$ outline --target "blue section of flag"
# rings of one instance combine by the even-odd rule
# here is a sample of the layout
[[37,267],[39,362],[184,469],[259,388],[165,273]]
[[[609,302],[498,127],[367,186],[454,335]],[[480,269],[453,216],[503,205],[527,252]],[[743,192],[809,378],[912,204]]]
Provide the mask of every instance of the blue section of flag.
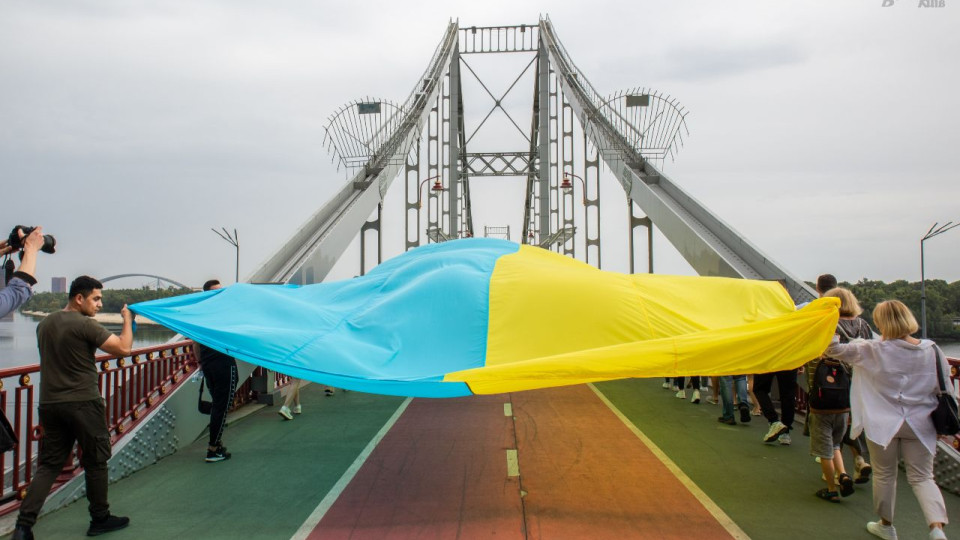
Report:
[[131,309],[196,341],[251,363],[299,378],[353,390],[383,394],[425,397],[452,397],[472,394],[464,383],[442,383],[445,373],[484,366],[486,353],[490,278],[498,257],[518,251],[516,243],[493,239],[467,239],[424,246],[385,262],[365,276],[343,281],[304,286],[239,284],[218,290],[134,304]]

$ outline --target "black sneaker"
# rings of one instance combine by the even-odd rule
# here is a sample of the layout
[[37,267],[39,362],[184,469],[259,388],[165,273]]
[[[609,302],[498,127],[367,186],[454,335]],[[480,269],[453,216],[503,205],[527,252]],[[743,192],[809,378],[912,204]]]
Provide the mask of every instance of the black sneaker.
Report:
[[741,423],[748,423],[751,421],[751,417],[750,413],[749,408],[745,403],[740,403],[738,407],[739,408],[740,418]]
[[91,520],[89,528],[87,532],[87,536],[96,536],[125,528],[129,525],[129,517],[122,517],[111,515],[106,516],[108,517],[98,520]]
[[11,540],[34,540],[34,535],[33,535],[31,527],[21,525],[17,525],[11,537]]
[[215,451],[208,450],[205,460],[206,462],[211,463],[218,462],[230,459],[231,455],[230,453],[226,451],[226,447],[219,446]]

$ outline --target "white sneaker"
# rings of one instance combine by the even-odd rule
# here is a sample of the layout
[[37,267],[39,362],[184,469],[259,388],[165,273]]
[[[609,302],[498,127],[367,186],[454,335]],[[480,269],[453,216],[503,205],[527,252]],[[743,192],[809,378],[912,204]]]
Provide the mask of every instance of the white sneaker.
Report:
[[680,390],[679,386],[678,386],[674,384],[674,385],[671,387],[674,392],[675,390],[675,392]]
[[671,384],[667,381],[666,381],[662,383],[662,388],[665,389],[669,389],[671,388]]
[[779,421],[775,421],[770,424],[768,431],[764,437],[762,441],[767,443],[775,441],[781,434],[785,433],[788,429],[786,425]]
[[685,390],[680,389],[675,395],[675,397],[681,399],[685,399]]
[[942,528],[933,527],[935,528],[930,529],[929,536],[929,540],[948,540]]
[[292,416],[290,408],[284,405],[279,409],[278,414],[279,414],[287,420],[293,420],[293,416]]
[[872,534],[880,538],[887,540],[897,540],[898,538],[895,527],[892,525],[884,525],[878,521],[876,522],[868,522],[866,526],[867,530]]
[[693,392],[691,402],[695,404],[699,404],[701,399],[700,392],[700,391],[695,389]]
[[292,410],[293,414],[298,414],[298,415],[302,413],[302,410],[301,405],[297,404]]
[[790,445],[792,442],[791,438],[789,434],[790,433],[782,433],[778,438],[779,444],[782,445]]

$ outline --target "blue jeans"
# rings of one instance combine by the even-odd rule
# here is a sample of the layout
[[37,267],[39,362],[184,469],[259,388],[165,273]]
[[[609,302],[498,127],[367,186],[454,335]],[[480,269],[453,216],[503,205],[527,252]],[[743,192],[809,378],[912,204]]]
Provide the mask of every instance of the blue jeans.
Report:
[[748,388],[746,375],[738,375],[734,376],[722,376],[719,380],[719,390],[722,406],[722,417],[726,419],[730,419],[734,418],[734,409],[731,388],[731,384],[735,385],[738,401],[745,406],[748,402]]

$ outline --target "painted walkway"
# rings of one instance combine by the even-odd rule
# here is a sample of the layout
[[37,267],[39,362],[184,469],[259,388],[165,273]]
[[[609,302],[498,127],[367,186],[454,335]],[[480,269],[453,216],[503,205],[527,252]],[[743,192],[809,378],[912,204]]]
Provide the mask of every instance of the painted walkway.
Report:
[[[677,400],[655,380],[624,380],[604,384],[445,400],[404,399],[349,392],[325,399],[316,384],[303,389],[304,413],[291,422],[283,421],[274,408],[265,408],[228,427],[224,440],[235,457],[224,463],[204,464],[204,440],[110,487],[112,511],[132,517],[130,528],[108,535],[109,539],[234,538],[269,539],[308,538],[673,538],[872,538],[862,527],[873,517],[868,484],[838,505],[824,502],[811,495],[820,487],[819,468],[808,455],[808,440],[795,432],[793,446],[762,445],[765,421],[729,427],[716,422],[720,407]],[[86,528],[86,504],[84,500],[41,518],[34,530],[38,538],[82,538]],[[901,474],[896,523],[902,539],[927,537],[920,510]],[[960,498],[946,494],[949,513],[953,522],[960,522]]]

